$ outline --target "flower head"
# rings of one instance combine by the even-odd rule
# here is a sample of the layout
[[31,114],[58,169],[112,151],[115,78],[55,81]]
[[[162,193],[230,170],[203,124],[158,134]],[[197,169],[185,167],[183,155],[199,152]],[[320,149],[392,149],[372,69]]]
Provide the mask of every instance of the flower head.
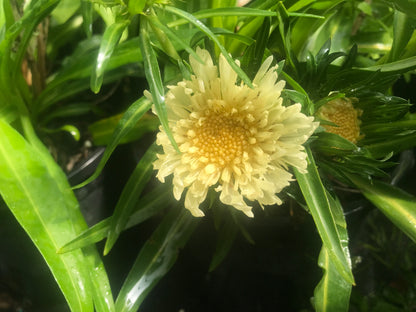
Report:
[[338,135],[350,141],[355,144],[361,138],[360,133],[360,126],[361,122],[359,118],[363,112],[361,110],[354,108],[351,99],[347,98],[338,98],[328,102],[324,105],[318,110],[317,115],[318,116],[323,119],[331,122],[335,124],[335,126],[329,125],[322,125],[327,131]]
[[198,206],[205,200],[209,187],[215,187],[215,191],[219,192],[221,202],[242,211],[248,216],[253,217],[251,208],[244,199],[251,201],[257,201],[262,205],[281,204],[278,193],[292,181],[292,175],[288,170],[291,165],[301,171],[305,171],[307,164],[303,144],[315,130],[318,124],[300,112],[302,105],[296,104],[286,107],[282,105],[281,92],[284,86],[284,81],[277,81],[276,67],[271,67],[272,57],[267,58],[253,80],[254,89],[242,83],[237,83],[237,75],[222,54],[219,59],[219,67],[215,66],[208,51],[200,49],[196,51],[205,64],[200,63],[191,56],[190,63],[194,73],[190,80],[184,80],[170,87],[165,99],[171,131],[179,147],[180,153],[175,150],[162,127],[157,136],[157,144],[163,146],[163,152],[154,163],[154,168],[158,170],[157,176],[160,181],[164,182],[166,176],[173,174],[173,190],[175,198],[179,200],[185,190],[185,206],[195,216],[204,216]]

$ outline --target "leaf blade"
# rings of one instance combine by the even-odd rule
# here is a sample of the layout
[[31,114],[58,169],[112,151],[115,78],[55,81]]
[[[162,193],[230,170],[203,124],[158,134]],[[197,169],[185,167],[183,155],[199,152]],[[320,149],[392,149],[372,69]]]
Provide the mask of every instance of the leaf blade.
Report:
[[198,223],[190,214],[186,209],[180,209],[179,214],[177,209],[173,209],[169,212],[155,231],[152,236],[145,244],[141,250],[120,291],[116,301],[116,310],[120,312],[130,312],[137,311],[141,303],[156,284],[170,269],[173,265],[178,255],[178,249],[183,247],[189,238]]
[[98,165],[96,170],[92,176],[85,181],[78,185],[73,187],[75,189],[80,188],[84,186],[94,180],[101,172],[112,153],[119,143],[122,138],[134,127],[139,119],[150,109],[151,105],[150,101],[144,97],[142,97],[133,103],[126,111],[123,115],[113,133],[111,141],[108,145],[99,164]]
[[308,164],[307,173],[301,173],[295,168],[295,175],[310,211],[322,240],[324,245],[327,249],[332,260],[338,271],[348,283],[354,284],[354,278],[352,274],[350,260],[344,252],[341,240],[335,221],[334,217],[331,211],[328,196],[320,178],[310,149],[306,147],[308,158]]
[[347,176],[362,192],[365,197],[370,201],[400,229],[411,239],[416,243],[416,197],[407,193],[400,189],[389,184],[375,180],[370,181],[356,175],[347,174]]
[[134,171],[126,184],[118,201],[111,219],[110,227],[104,250],[104,255],[108,254],[114,244],[125,227],[137,202],[142,191],[149,180],[153,172],[153,162],[156,158],[157,145],[153,144],[146,152],[137,165]]
[[236,63],[229,54],[228,52],[215,35],[209,28],[191,14],[174,7],[166,6],[164,9],[187,20],[203,32],[213,41],[214,41],[229,64],[238,75],[249,87],[253,87],[251,81],[247,75]]
[[129,24],[129,21],[123,20],[124,21],[114,23],[107,27],[103,35],[97,57],[95,66],[91,76],[90,86],[91,90],[95,93],[99,92],[103,81],[104,73],[111,56],[113,53],[120,39],[122,34],[126,28]]
[[150,42],[148,28],[148,24],[146,20],[142,19],[141,21],[140,34],[140,39],[139,43],[143,58],[146,78],[149,84],[152,98],[154,105],[156,111],[160,121],[171,143],[179,153],[179,150],[169,126],[168,118],[164,98],[164,90],[156,54],[152,47]]
[[[59,188],[43,164],[42,160],[24,139],[11,127],[0,120],[0,165],[1,170],[0,181],[0,193],[10,209],[42,254],[60,287],[72,311],[93,311],[89,284],[84,277],[89,274],[85,270],[82,253],[78,251],[64,256],[57,255],[56,250],[60,243],[69,238],[75,236],[74,229],[69,218],[65,218],[65,214],[70,214],[63,201]],[[64,217],[55,215],[48,210],[53,207],[61,207],[60,212]]]

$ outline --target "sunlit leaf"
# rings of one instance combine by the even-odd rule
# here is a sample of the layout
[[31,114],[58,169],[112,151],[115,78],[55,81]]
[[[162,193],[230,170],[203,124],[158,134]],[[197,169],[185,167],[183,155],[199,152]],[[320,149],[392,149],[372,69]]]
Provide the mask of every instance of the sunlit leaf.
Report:
[[146,21],[142,19],[140,30],[140,48],[142,52],[144,63],[146,78],[149,84],[154,105],[161,124],[165,131],[171,143],[179,153],[179,149],[175,141],[172,133],[169,126],[167,112],[165,104],[164,95],[165,93],[163,83],[161,77],[159,66],[156,54],[150,42],[148,25]]
[[89,183],[95,179],[101,172],[112,153],[119,143],[122,138],[133,128],[141,117],[149,110],[151,106],[151,102],[144,97],[142,97],[131,105],[123,115],[116,128],[113,134],[111,141],[108,145],[100,162],[96,170],[92,176],[82,183],[73,188],[79,188]]
[[218,47],[230,65],[238,75],[248,86],[252,87],[251,81],[241,68],[239,67],[229,54],[229,53],[219,41],[215,34],[205,25],[191,14],[187,12],[181,10],[174,7],[166,6],[164,10],[168,11],[185,19],[191,23],[196,27],[206,34]]
[[[0,194],[18,221],[38,248],[48,265],[64,295],[72,311],[93,311],[93,306],[88,269],[82,252],[78,251],[63,255],[59,255],[55,252],[61,244],[76,236],[75,228],[86,224],[79,210],[74,210],[72,201],[67,200],[72,196],[63,194],[58,184],[50,174],[41,156],[12,128],[0,120]],[[65,192],[70,192],[69,185]]]
[[81,1],[82,2],[86,2],[87,1],[73,0],[61,0],[57,6],[53,11],[51,15],[59,24],[63,24],[64,23],[72,16],[73,16],[80,6]]
[[[119,122],[122,116],[123,115],[116,115],[97,121],[90,125],[88,129],[92,136],[93,143],[96,145],[105,145],[110,144],[113,133]],[[156,131],[160,125],[159,121],[155,115],[145,114],[136,124],[118,143],[121,144],[137,140],[142,137],[146,133]]]
[[[225,7],[221,8],[216,8],[203,10],[193,13],[194,18],[199,19],[214,17],[221,16],[256,16],[254,17],[263,16],[276,16],[276,12],[271,11],[252,8],[242,7]],[[167,27],[174,27],[185,24],[189,21],[187,18],[183,17],[182,18],[169,23]]]
[[[158,29],[163,32],[177,44],[178,48],[183,49],[184,49],[191,55],[196,59],[202,62],[202,61],[194,49],[193,49],[183,40],[178,36],[172,30],[161,23],[159,19],[153,16],[147,16],[147,18],[152,26],[152,30]],[[161,41],[159,38],[159,42]]]
[[146,4],[146,0],[131,0],[129,1],[128,2],[128,9],[131,14],[141,14]]
[[339,234],[326,192],[319,175],[311,151],[307,147],[308,161],[307,173],[301,173],[295,169],[295,175],[305,199],[323,243],[330,256],[331,260],[341,276],[350,284],[354,284],[354,279],[351,270],[351,265],[350,260],[343,250],[342,239]]
[[349,307],[349,302],[351,290],[351,284],[346,281],[338,272],[329,255],[325,247],[322,247],[319,257],[318,264],[325,272],[323,277],[317,286],[314,293],[313,304],[316,311],[323,312],[337,312],[348,311]]
[[394,16],[393,35],[393,41],[392,46],[387,58],[387,62],[390,62],[400,60],[401,56],[404,52],[405,48],[411,37],[414,30],[412,24],[408,15],[399,11],[396,11]]
[[398,188],[386,183],[375,180],[371,180],[365,179],[357,175],[347,175],[347,176],[363,194],[370,201],[379,209],[400,229],[416,243],[416,197]]
[[101,87],[103,80],[103,76],[110,58],[120,40],[121,36],[123,32],[129,24],[129,20],[122,20],[124,21],[117,22],[109,26],[105,31],[101,40],[100,48],[97,57],[96,61],[95,68],[92,73],[91,78],[91,90],[96,93],[98,93]]
[[[320,253],[318,261],[319,266],[324,270],[324,274],[321,280],[315,289],[313,301],[316,311],[322,312],[343,311],[348,311],[350,297],[352,285],[345,280],[338,271],[324,245]],[[329,201],[332,214],[334,218],[341,242],[341,244],[345,254],[349,257],[347,224],[339,200],[327,192],[327,197]]]

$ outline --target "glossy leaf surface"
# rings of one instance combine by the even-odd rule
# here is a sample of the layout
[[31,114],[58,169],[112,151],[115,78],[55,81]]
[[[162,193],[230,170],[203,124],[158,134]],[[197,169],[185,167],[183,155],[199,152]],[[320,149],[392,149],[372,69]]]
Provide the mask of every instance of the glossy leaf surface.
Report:
[[76,186],[75,188],[79,188],[89,183],[95,179],[101,172],[112,153],[119,143],[122,138],[133,128],[141,117],[149,110],[151,106],[151,102],[145,98],[142,97],[131,105],[123,115],[113,133],[111,141],[107,147],[101,160],[96,170],[93,175],[81,184]]
[[318,261],[319,266],[325,271],[324,275],[320,282],[317,286],[314,293],[313,303],[316,311],[319,312],[339,312],[348,311],[351,288],[351,284],[349,283],[339,274],[337,269],[333,263],[325,247],[324,246],[321,250]]
[[[324,274],[321,280],[315,289],[313,301],[316,312],[340,312],[349,310],[349,304],[352,285],[345,280],[338,271],[325,246],[323,246],[318,259],[319,266],[324,270]],[[327,195],[341,241],[342,246],[345,253],[349,258],[347,225],[340,202],[335,198],[332,197],[328,192]]]
[[[44,159],[10,126],[0,120],[0,193],[8,206],[18,221],[34,242],[49,266],[72,311],[93,311],[92,290],[89,278],[90,257],[86,258],[80,250],[60,256],[56,252],[60,245],[76,236],[76,228],[85,227],[85,223],[82,216],[77,208],[77,204],[68,185],[66,189],[67,194],[62,193],[61,187],[50,173],[48,166],[44,163]],[[96,264],[98,269],[103,269],[99,260]],[[102,277],[100,272],[93,282]],[[110,311],[103,307],[99,311]],[[92,251],[91,256],[95,256]]]
[[103,80],[103,76],[107,65],[111,56],[120,40],[122,33],[128,25],[130,21],[123,21],[114,23],[108,27],[105,31],[101,40],[100,48],[97,56],[95,68],[92,73],[91,78],[91,89],[93,92],[98,93],[101,87]]
[[196,27],[206,34],[218,47],[230,65],[238,75],[248,86],[252,87],[251,81],[241,68],[239,67],[229,54],[228,52],[220,42],[214,33],[205,25],[191,14],[187,12],[181,10],[174,7],[167,7],[164,9],[185,19],[191,23]]
[[345,254],[342,242],[329,202],[326,192],[319,175],[311,151],[307,147],[308,155],[308,162],[307,173],[301,173],[295,169],[295,175],[307,204],[324,245],[340,275],[350,284],[354,284],[354,279],[351,270],[350,258]]
[[400,229],[416,243],[416,197],[398,188],[386,183],[375,180],[370,181],[361,177],[354,175],[348,175],[348,178],[362,191],[363,195],[375,205],[379,209]]
[[140,49],[142,53],[144,63],[146,78],[149,84],[153,101],[157,114],[162,125],[170,141],[177,151],[180,151],[173,137],[173,135],[169,127],[167,112],[164,100],[165,93],[157,58],[156,54],[150,42],[149,33],[149,27],[146,21],[142,20],[141,24],[140,33]]

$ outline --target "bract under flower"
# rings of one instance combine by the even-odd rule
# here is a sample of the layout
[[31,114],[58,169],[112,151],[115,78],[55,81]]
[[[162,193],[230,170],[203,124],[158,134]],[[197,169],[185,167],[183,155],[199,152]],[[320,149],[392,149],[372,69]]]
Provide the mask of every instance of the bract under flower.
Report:
[[[252,208],[244,200],[257,201],[262,205],[282,204],[277,194],[293,180],[288,167],[292,166],[304,172],[307,165],[303,145],[319,124],[301,113],[301,104],[296,104],[286,107],[282,105],[281,91],[285,85],[285,81],[277,81],[276,66],[270,68],[273,57],[267,58],[260,68],[253,81],[253,90],[243,83],[237,84],[237,75],[227,62],[224,56],[220,55],[218,68],[214,65],[209,52],[198,48],[197,52],[204,64],[200,63],[191,56],[190,63],[194,73],[190,80],[184,80],[173,86],[168,86],[169,90],[165,98],[170,128],[179,147],[180,153],[175,150],[162,127],[157,136],[157,144],[163,146],[163,152],[154,163],[158,179],[163,182],[167,176],[173,174],[173,193],[178,201],[186,191],[185,206],[195,216],[205,215],[198,207],[205,199],[211,186],[219,193],[221,202],[242,211],[248,216],[253,217]],[[150,94],[146,92],[147,97],[151,98]]]

